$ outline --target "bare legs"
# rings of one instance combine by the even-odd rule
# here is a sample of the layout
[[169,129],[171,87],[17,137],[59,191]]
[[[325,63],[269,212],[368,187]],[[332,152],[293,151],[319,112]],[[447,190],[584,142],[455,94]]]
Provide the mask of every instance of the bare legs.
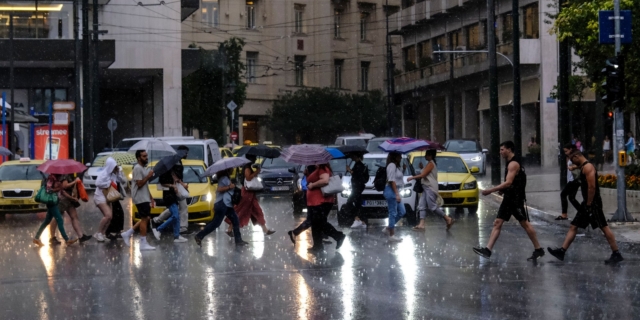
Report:
[[103,215],[103,217],[100,222],[98,231],[99,233],[104,235],[112,218],[112,212],[111,208],[108,204],[104,203],[101,203],[97,205]]
[[[493,250],[495,243],[499,237],[504,220],[498,218],[494,222],[494,227],[493,227],[487,247],[489,250]],[[537,236],[535,230],[529,222],[525,220],[520,222],[520,224],[526,232],[530,239],[535,249],[540,249],[540,245],[537,239]]]

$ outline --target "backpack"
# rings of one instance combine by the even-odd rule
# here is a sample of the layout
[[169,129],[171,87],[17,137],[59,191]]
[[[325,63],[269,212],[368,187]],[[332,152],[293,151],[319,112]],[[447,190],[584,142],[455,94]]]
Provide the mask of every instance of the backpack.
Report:
[[232,205],[238,205],[242,199],[241,190],[237,185],[234,189],[233,195],[232,193],[231,195],[231,199]]
[[384,191],[385,188],[387,183],[387,176],[386,167],[379,167],[377,171],[373,182],[374,188],[377,191]]

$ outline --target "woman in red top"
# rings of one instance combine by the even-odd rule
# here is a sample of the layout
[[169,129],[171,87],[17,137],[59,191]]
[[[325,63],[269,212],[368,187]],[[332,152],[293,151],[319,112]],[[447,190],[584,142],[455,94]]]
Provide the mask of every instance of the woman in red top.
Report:
[[310,216],[313,242],[313,247],[309,248],[310,252],[323,251],[322,235],[325,234],[337,241],[336,249],[340,248],[346,237],[343,233],[336,230],[327,220],[328,215],[333,206],[334,199],[334,195],[324,196],[321,189],[328,184],[332,172],[328,164],[321,164],[314,172],[307,177],[308,186],[307,195],[307,199],[308,215]]

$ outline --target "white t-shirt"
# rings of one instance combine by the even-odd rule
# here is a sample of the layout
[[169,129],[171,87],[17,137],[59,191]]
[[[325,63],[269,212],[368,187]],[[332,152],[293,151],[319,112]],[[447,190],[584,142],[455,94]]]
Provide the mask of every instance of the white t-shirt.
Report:
[[[572,173],[568,168],[567,171],[567,182],[570,182],[574,180],[574,178]],[[574,164],[570,160],[569,159],[567,162],[567,168]]]
[[603,141],[603,149],[604,151],[608,151],[611,150],[611,142],[610,140],[608,141]]
[[403,174],[401,170],[399,168],[398,169],[394,163],[390,163],[387,167],[386,169],[387,173],[387,181],[390,182],[395,182],[397,188],[401,188],[404,184]]

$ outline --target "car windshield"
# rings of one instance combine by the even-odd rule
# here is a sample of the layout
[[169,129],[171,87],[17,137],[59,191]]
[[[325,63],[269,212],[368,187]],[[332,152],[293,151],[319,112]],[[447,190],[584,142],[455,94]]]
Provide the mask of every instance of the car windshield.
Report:
[[413,158],[412,162],[412,166],[413,166],[415,172],[421,172],[428,162],[422,154],[421,156],[417,156]]
[[[386,158],[366,158],[362,161],[368,168],[370,177],[374,177],[379,167],[386,167]],[[413,175],[410,164],[406,158],[402,158],[403,170],[403,176],[409,176]]]
[[13,165],[9,166],[0,166],[0,181],[6,181],[29,180],[42,180],[43,176],[40,171],[36,169],[38,165]]
[[370,140],[368,143],[367,147],[366,147],[368,152],[373,152],[371,153],[378,152],[382,152],[381,148],[380,150],[379,147],[380,145],[386,141],[387,140]]
[[334,174],[340,174],[345,175],[346,173],[346,167],[347,163],[352,161],[345,159],[333,159],[335,160],[330,160],[330,166]]
[[[207,183],[207,178],[205,177],[201,178],[200,175],[204,174],[205,170],[204,167],[195,165],[196,166],[184,166],[183,175],[183,183]],[[157,184],[159,179],[158,176],[149,182],[151,184]]]
[[366,148],[367,144],[365,140],[363,139],[345,139],[345,145],[350,146],[359,146],[365,148]]
[[446,151],[452,152],[463,153],[473,153],[478,152],[480,151],[477,142],[473,141],[455,140],[453,141],[449,141],[446,146]]
[[119,142],[116,146],[116,149],[129,149],[136,143],[142,140],[140,139],[137,139],[133,140],[123,140]]
[[287,162],[281,158],[275,158],[273,159],[263,159],[265,160],[261,163],[262,168],[268,169],[281,168],[294,168],[298,165]]
[[97,167],[95,166],[101,167],[105,165],[103,164],[107,161],[105,160],[111,155],[98,155],[94,160],[92,164],[92,166]]
[[179,146],[183,145],[189,148],[188,153],[187,159],[192,160],[197,160],[204,161],[204,146],[202,145],[186,144],[177,144],[175,145],[171,145],[172,148],[177,151]]
[[439,173],[468,173],[468,170],[461,158],[455,157],[439,156],[434,160],[436,160],[437,168]]

